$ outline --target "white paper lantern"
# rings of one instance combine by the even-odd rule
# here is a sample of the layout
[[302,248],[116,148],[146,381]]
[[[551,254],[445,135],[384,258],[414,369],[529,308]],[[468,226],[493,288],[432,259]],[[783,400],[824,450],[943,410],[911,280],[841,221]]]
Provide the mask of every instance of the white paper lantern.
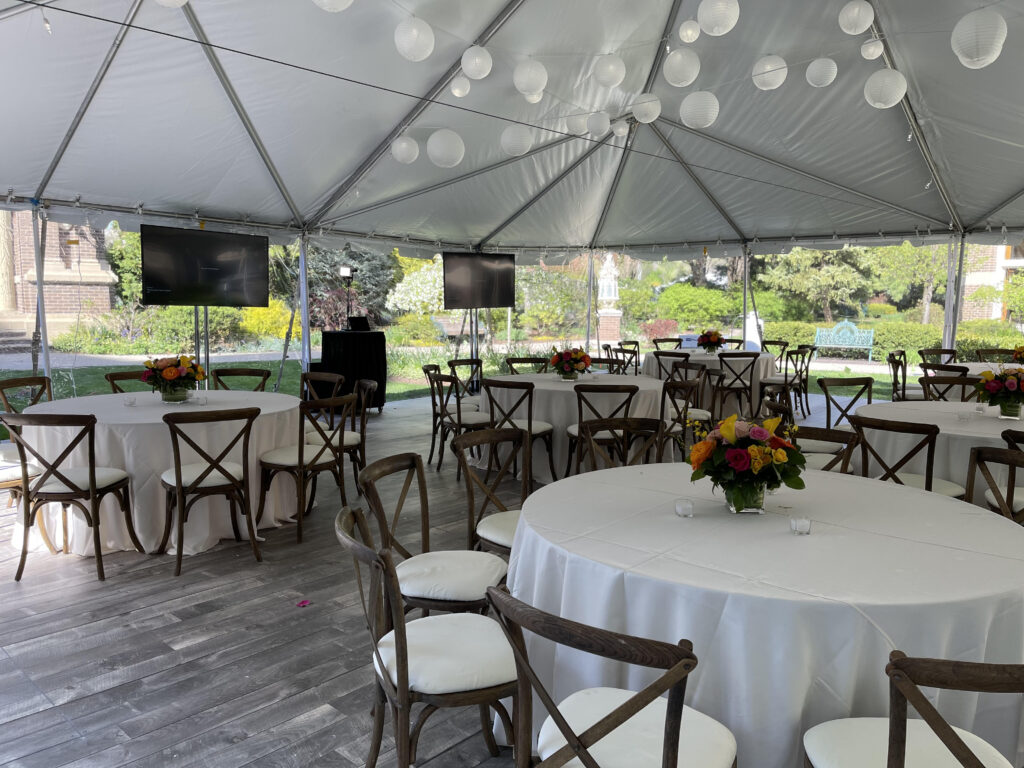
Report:
[[870,28],[874,20],[874,11],[868,0],[850,0],[840,11],[838,19],[840,28],[849,35],[860,35]]
[[587,128],[589,133],[595,137],[602,137],[610,130],[610,117],[605,111],[599,111],[590,115],[587,120]]
[[567,132],[571,134],[581,136],[588,132],[588,115],[584,114],[575,114],[566,117]]
[[618,137],[625,137],[629,132],[629,122],[623,119],[619,119],[611,124],[611,130],[614,135]]
[[541,91],[540,92],[527,94],[523,94],[524,99],[527,103],[534,104],[540,102],[545,92]]
[[189,0],[156,0],[159,5],[170,8],[179,8],[185,5]]
[[865,83],[864,90],[864,96],[870,105],[879,109],[888,109],[898,104],[906,94],[907,88],[906,78],[900,72],[890,69],[882,69],[872,74]]
[[874,60],[880,57],[884,52],[884,45],[881,40],[873,39],[862,44],[860,51],[863,58],[867,60]]
[[413,139],[406,136],[402,136],[395,139],[391,145],[391,153],[394,159],[400,163],[405,164],[411,164],[419,157],[419,144]]
[[699,74],[701,64],[699,56],[690,48],[680,48],[671,52],[665,59],[663,65],[663,73],[669,84],[678,87],[685,87],[693,83]]
[[682,23],[678,31],[679,38],[685,43],[693,43],[699,38],[701,30],[699,23],[695,20],[691,19]]
[[427,142],[427,154],[432,163],[443,168],[449,168],[457,166],[463,159],[465,152],[464,142],[456,132],[450,129],[440,129],[431,134]]
[[525,125],[517,124],[511,124],[504,129],[501,135],[500,141],[503,151],[507,154],[513,156],[521,156],[529,152],[533,145],[533,136],[530,130]]
[[969,13],[959,20],[953,30],[951,37],[951,48],[965,67],[972,69],[980,69],[994,62],[1000,56],[1007,34],[1007,25],[1002,15],[989,7]]
[[619,85],[624,79],[626,72],[625,64],[621,58],[615,54],[608,54],[598,58],[594,66],[593,73],[595,78],[600,85],[611,88]]
[[521,94],[531,94],[543,91],[546,87],[548,76],[545,66],[540,62],[533,59],[525,59],[517,64],[513,73],[513,81],[516,88]]
[[719,113],[719,102],[713,93],[706,91],[697,91],[689,94],[684,98],[680,107],[680,118],[685,125],[692,128],[701,129],[709,127],[716,121]]
[[698,10],[697,19],[701,30],[707,34],[713,36],[725,35],[735,27],[740,14],[740,8],[737,0],[701,0]]
[[432,29],[426,21],[415,17],[411,17],[401,22],[395,29],[394,38],[396,47],[401,56],[410,61],[417,62],[425,60],[432,53],[434,46],[434,34]]
[[[352,5],[353,0],[312,0],[316,5],[322,9],[329,12],[339,12],[345,10]],[[162,2],[158,0],[162,4],[166,4],[166,0]]]
[[826,87],[833,83],[837,75],[838,70],[836,62],[829,58],[819,58],[810,62],[806,70],[806,79],[809,84],[816,88]]
[[644,93],[635,98],[631,111],[634,117],[639,123],[648,124],[654,122],[660,115],[662,106],[659,97],[651,93]]
[[788,68],[784,59],[776,55],[766,55],[757,60],[752,70],[752,78],[756,87],[765,91],[777,89],[785,82],[788,74]]
[[486,48],[479,46],[473,46],[464,51],[461,61],[461,66],[465,75],[471,79],[478,80],[485,78],[490,72],[493,64],[491,55]]
[[471,87],[471,83],[469,79],[461,74],[452,79],[450,86],[450,90],[453,95],[458,98],[461,98],[467,95],[470,91]]

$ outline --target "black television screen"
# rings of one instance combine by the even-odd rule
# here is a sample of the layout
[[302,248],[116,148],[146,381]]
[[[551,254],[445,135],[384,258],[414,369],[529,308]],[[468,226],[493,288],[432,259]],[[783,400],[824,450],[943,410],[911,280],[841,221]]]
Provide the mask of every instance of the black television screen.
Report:
[[515,305],[515,254],[445,253],[443,254],[444,300],[445,309],[462,309],[508,307]]
[[149,305],[223,306],[239,307],[252,306],[267,306],[269,297],[269,240],[264,236],[203,231],[148,225],[140,227],[142,260],[142,304]]

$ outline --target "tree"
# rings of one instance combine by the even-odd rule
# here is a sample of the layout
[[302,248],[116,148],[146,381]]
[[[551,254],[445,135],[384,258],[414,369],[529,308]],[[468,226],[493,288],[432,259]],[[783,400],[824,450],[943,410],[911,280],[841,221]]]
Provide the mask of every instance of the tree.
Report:
[[867,299],[870,294],[870,267],[865,263],[863,251],[859,249],[845,249],[834,251],[822,251],[794,248],[790,253],[761,257],[768,268],[757,279],[762,285],[786,295],[805,300],[820,309],[826,323],[833,323],[833,306],[856,307],[858,303]]
[[920,285],[921,289],[922,323],[929,324],[931,307],[935,293],[942,293],[946,287],[948,262],[946,246],[937,245],[916,247],[905,240],[901,245],[873,248],[866,251],[867,260],[877,275],[882,288],[894,302],[898,302]]
[[686,284],[675,284],[665,289],[658,298],[657,304],[658,316],[676,320],[682,329],[688,327],[701,330],[710,325],[720,324],[727,321],[732,312],[732,302],[727,292],[715,289],[699,287]]
[[1019,323],[1024,322],[1024,272],[1015,270],[1007,272],[1001,290],[991,286],[982,286],[969,296],[969,301],[980,302],[1000,302],[1005,306],[1009,319],[1014,320]]

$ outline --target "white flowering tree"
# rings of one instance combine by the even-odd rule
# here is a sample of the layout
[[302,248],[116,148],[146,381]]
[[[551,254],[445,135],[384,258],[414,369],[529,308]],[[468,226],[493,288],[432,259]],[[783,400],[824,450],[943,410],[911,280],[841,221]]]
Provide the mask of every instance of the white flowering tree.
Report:
[[443,270],[441,257],[437,254],[429,264],[406,275],[388,296],[386,306],[391,312],[409,312],[421,314],[431,314],[443,311]]

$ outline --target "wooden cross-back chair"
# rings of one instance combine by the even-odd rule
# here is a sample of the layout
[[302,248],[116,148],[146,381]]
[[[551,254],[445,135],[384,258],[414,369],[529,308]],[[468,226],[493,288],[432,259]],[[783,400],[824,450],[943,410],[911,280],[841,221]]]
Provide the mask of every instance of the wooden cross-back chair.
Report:
[[[811,768],[858,768],[885,763],[885,768],[903,768],[907,766],[944,766],[959,765],[965,768],[1012,768],[1012,764],[984,739],[966,730],[951,726],[922,691],[920,687],[969,692],[1019,694],[1024,693],[1024,665],[983,663],[924,658],[912,658],[897,649],[890,653],[885,672],[889,679],[890,699],[889,717],[855,718],[827,721],[804,733],[805,765]],[[919,714],[921,718],[908,718],[908,704]]]
[[[718,356],[723,376],[721,383],[716,386],[716,393],[719,403],[719,410],[721,414],[727,398],[735,397],[737,401],[737,411],[742,415],[752,415],[754,411],[754,392],[753,388],[754,368],[758,363],[760,355],[756,352],[721,352]],[[748,410],[744,412],[743,405],[745,399]]]
[[661,462],[664,448],[664,421],[656,418],[630,417],[586,420],[581,425],[581,441],[586,442],[589,471],[618,467]]
[[640,388],[635,385],[609,385],[575,384],[574,389],[577,400],[577,422],[566,427],[569,440],[567,460],[564,477],[568,477],[573,467],[578,474],[586,449],[586,443],[581,438],[582,423],[586,420],[594,418],[599,419],[621,417],[628,417],[632,402]]
[[440,366],[436,364],[427,364],[420,367],[426,378],[429,389],[431,401],[431,443],[428,457],[427,464],[432,464],[437,440],[440,430],[441,414],[437,391],[437,388],[432,377],[441,374]]
[[744,351],[745,347],[745,340],[740,338],[723,338],[721,342],[728,348],[730,344],[732,351]]
[[[368,535],[364,540],[374,548],[390,550],[402,560],[396,566],[399,589],[403,599],[410,608],[459,612],[464,611],[479,612],[486,608],[486,588],[501,583],[507,572],[507,562],[491,552],[465,550],[431,551],[429,538],[430,530],[429,502],[422,460],[418,453],[403,453],[373,462],[359,473],[359,483],[371,514],[376,523],[376,543]],[[418,507],[419,545],[402,543],[397,535],[408,500]],[[392,508],[384,500],[394,498],[397,487],[397,499]]]
[[[249,489],[249,447],[252,424],[260,413],[259,407],[211,411],[189,411],[164,415],[163,420],[169,428],[172,446],[173,466],[161,474],[161,484],[165,492],[165,524],[162,539],[155,553],[164,553],[169,540],[172,522],[176,522],[176,553],[175,576],[180,575],[184,545],[184,526],[196,501],[213,496],[226,496],[235,541],[241,540],[236,513],[240,511],[246,522],[248,534],[255,560],[262,560],[255,531]],[[205,427],[217,424],[217,448],[210,449],[199,443],[191,431],[210,433]],[[240,447],[240,463],[228,459]],[[198,461],[182,462],[183,453],[190,457],[194,454]]]
[[786,352],[780,360],[781,364],[780,372],[760,379],[760,397],[762,401],[770,393],[777,395],[789,405],[791,409],[796,405],[804,416],[808,414],[803,398],[807,396],[804,391],[807,366],[809,362],[809,352],[805,349],[797,349]]
[[907,377],[908,367],[906,352],[902,350],[893,350],[887,356],[887,361],[892,379],[892,401],[921,400],[925,398],[923,387],[919,382],[909,381]]
[[663,380],[667,380],[673,376],[674,365],[677,363],[688,363],[690,358],[690,353],[675,350],[671,351],[663,351],[659,350],[652,353],[657,365],[657,376]]
[[[4,379],[0,379],[0,400],[6,413],[19,413],[20,409],[16,405],[21,399],[25,401],[21,408],[32,406],[40,402],[44,396],[47,401],[53,401],[50,377],[42,376],[28,376]],[[23,398],[17,398],[15,392],[22,389],[26,391]]]
[[506,357],[505,362],[510,374],[515,375],[520,375],[524,372],[518,369],[518,367],[528,366],[532,368],[528,373],[540,374],[547,373],[549,364],[549,358],[545,357]]
[[[478,707],[482,734],[491,756],[500,754],[491,732],[489,710],[493,708],[503,724],[507,741],[513,743],[511,718],[501,702],[503,698],[517,699],[515,662],[510,648],[498,624],[491,618],[469,613],[451,614],[408,620],[392,552],[386,548],[374,551],[368,523],[359,509],[342,509],[335,521],[335,534],[340,544],[353,558],[360,605],[371,638],[374,678],[373,722],[366,768],[375,768],[381,748],[387,708],[391,710],[398,768],[408,768],[416,763],[418,740],[427,719],[438,709],[457,707]],[[413,708],[422,705],[413,724]]]
[[[57,552],[46,529],[41,507],[50,503],[60,504],[62,512],[63,552],[68,553],[69,534],[67,513],[70,508],[79,511],[91,529],[98,579],[104,580],[100,531],[100,503],[107,494],[114,494],[122,512],[131,541],[139,552],[145,552],[136,535],[131,512],[128,473],[122,469],[95,466],[95,431],[96,417],[92,415],[0,413],[0,421],[8,430],[17,449],[20,463],[20,477],[19,502],[22,509],[23,545],[14,580],[20,581],[25,567],[31,529],[37,521],[44,541],[51,553]],[[25,426],[43,430],[57,428],[77,428],[55,459],[45,455],[40,447],[24,437]],[[79,448],[85,449],[88,465],[70,467],[72,454]]]
[[616,355],[622,359],[623,363],[623,372],[626,373],[631,367],[634,375],[639,375],[640,369],[640,346],[639,341],[633,340],[622,340],[616,350]]
[[[866,404],[871,404],[874,381],[874,377],[853,377],[849,378],[817,378],[817,384],[826,397],[826,428],[838,427],[845,417],[848,422],[850,416],[861,403],[861,398],[866,396]],[[839,388],[853,388],[857,387],[856,391],[847,404],[843,405],[832,390]],[[832,418],[833,407],[838,412],[834,422]]]
[[761,344],[762,348],[773,355],[774,359],[774,365],[776,372],[782,373],[784,361],[786,352],[789,346],[789,342],[784,340],[763,340]]
[[671,441],[679,446],[682,456],[686,459],[687,434],[693,434],[693,422],[701,422],[710,429],[710,413],[698,407],[702,386],[701,379],[679,380],[670,379],[663,383],[659,420],[663,427],[663,446]]
[[[480,430],[463,434],[452,441],[452,448],[462,468],[466,485],[468,533],[468,548],[495,552],[506,556],[510,555],[513,536],[519,520],[521,507],[530,491],[531,460],[526,430],[514,428]],[[495,457],[496,468],[489,459],[486,473],[472,466],[467,455],[473,449],[486,450],[489,457]],[[510,505],[503,501],[501,490],[516,487],[515,468],[521,456],[522,468],[520,475],[518,500]]]
[[591,357],[591,369],[598,368],[606,368],[609,374],[614,374],[621,375],[625,374],[625,368],[623,360],[621,358],[609,355],[605,357]]
[[825,448],[833,444],[839,449],[832,452],[823,450],[804,453],[805,468],[826,471],[832,471],[838,468],[839,473],[847,474],[850,470],[850,464],[858,439],[857,433],[850,430],[800,426],[794,434],[794,443],[802,449],[804,443]]
[[342,442],[343,452],[348,456],[352,469],[354,482],[358,493],[358,472],[366,466],[366,435],[367,413],[373,402],[378,385],[377,381],[372,379],[358,379],[355,383],[353,390],[355,400],[350,410],[349,423],[350,428],[342,432]]
[[103,376],[111,388],[112,393],[117,394],[127,392],[121,387],[120,382],[134,381],[139,385],[138,389],[133,391],[143,391],[151,389],[150,385],[142,383],[140,375],[137,371],[122,371],[120,372],[108,372]]
[[300,377],[300,399],[304,401],[336,397],[341,395],[345,380],[344,375],[328,372],[303,372]]
[[243,368],[221,368],[213,370],[211,374],[211,380],[215,389],[230,390],[227,379],[238,378],[254,378],[258,379],[255,386],[251,387],[251,391],[265,391],[266,383],[271,374],[271,370],[259,368]]
[[651,340],[654,345],[656,350],[677,350],[681,348],[681,338],[677,337],[659,337]]
[[[557,480],[553,459],[553,442],[554,426],[550,423],[533,417],[533,407],[535,384],[529,381],[513,381],[490,379],[484,379],[482,385],[488,400],[493,429],[512,428],[526,430],[531,453],[534,441],[541,440],[547,452],[550,473],[553,480]],[[532,475],[529,479],[531,489],[536,487]],[[488,467],[495,457],[493,453],[488,457]],[[503,403],[503,398],[496,396],[503,391],[507,394]]]
[[[437,471],[442,467],[446,443],[449,437],[455,437],[467,431],[490,428],[492,421],[490,414],[481,412],[475,407],[464,408],[464,398],[459,396],[459,381],[456,376],[444,374],[432,374],[431,380],[436,393],[439,411],[439,432],[440,440]],[[457,478],[461,476],[461,468],[457,468]]]
[[[977,475],[979,471],[988,487],[983,496],[989,508],[1020,524],[1024,524],[1024,488],[1017,486],[1016,476],[1019,469],[1024,469],[1024,452],[1014,448],[1001,448],[985,446],[975,446],[971,450],[965,499],[973,500]],[[1005,482],[1000,483],[993,472],[992,464],[999,468],[999,474],[1006,477]]]
[[[794,425],[795,421],[792,407],[785,402],[784,399],[772,399],[771,397],[762,400],[762,410],[769,414],[769,418],[781,418],[780,427],[789,427]],[[780,396],[785,393],[781,391],[773,393]]]
[[924,376],[944,375],[953,376],[965,376],[969,375],[969,368],[963,365],[923,362],[920,367]]
[[954,348],[926,348],[917,350],[922,363],[933,364],[944,364],[942,365],[955,364],[957,361],[957,350]]
[[1000,437],[1006,443],[1008,448],[1024,451],[1024,430],[1007,429],[1000,433]]
[[933,401],[943,401],[966,402],[976,401],[980,392],[975,388],[976,384],[982,380],[980,376],[921,376],[919,380],[924,392],[925,399]]
[[[530,768],[533,737],[533,706],[534,693],[549,714],[536,740],[540,761],[535,768],[559,768],[571,762],[590,768],[624,765],[623,758],[631,754],[638,758],[635,764],[654,765],[650,757],[660,753],[662,768],[699,764],[687,754],[687,744],[697,742],[708,746],[698,758],[702,768],[736,768],[736,742],[731,732],[720,723],[684,705],[687,679],[698,663],[688,639],[674,644],[613,632],[546,613],[512,597],[503,589],[491,588],[487,595],[514,653],[518,674],[518,700],[515,715],[515,768]],[[562,646],[616,662],[663,671],[639,692],[614,688],[595,688],[578,691],[557,704],[530,661],[525,642],[524,631]],[[649,744],[650,732],[663,734],[661,745]]]
[[453,376],[457,382],[456,394],[462,402],[463,410],[475,409],[479,410],[481,403],[481,398],[478,394],[483,370],[483,361],[479,358],[458,358],[448,360],[449,375]]
[[978,361],[984,363],[1014,363],[1013,357],[1016,350],[1004,348],[986,348],[974,350]]

